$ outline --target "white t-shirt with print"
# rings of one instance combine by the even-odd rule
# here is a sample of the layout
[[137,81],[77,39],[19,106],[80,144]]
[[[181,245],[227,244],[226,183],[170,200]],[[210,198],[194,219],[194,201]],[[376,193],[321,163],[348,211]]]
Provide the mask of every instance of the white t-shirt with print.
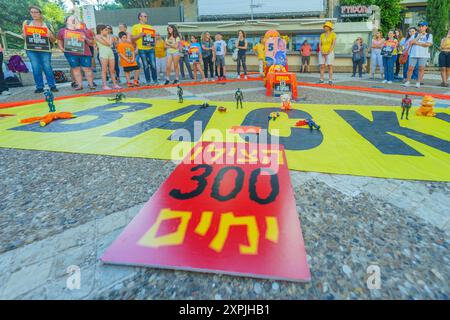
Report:
[[225,55],[226,51],[226,42],[223,40],[219,40],[221,41],[216,41],[214,42],[214,46],[216,53],[216,55],[223,56]]
[[[413,45],[410,52],[410,57],[415,58],[430,58],[430,56],[429,47],[425,47],[418,45]],[[433,38],[432,34],[418,34],[416,39],[418,44],[419,43],[429,43],[433,44]]]

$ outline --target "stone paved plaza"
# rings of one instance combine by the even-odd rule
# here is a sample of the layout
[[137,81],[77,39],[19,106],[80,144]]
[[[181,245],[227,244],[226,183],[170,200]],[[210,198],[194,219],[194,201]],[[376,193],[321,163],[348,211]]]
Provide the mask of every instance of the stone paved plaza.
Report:
[[[26,150],[0,149],[1,168],[0,197],[0,299],[370,299],[449,299],[450,293],[450,183],[390,179],[306,172],[290,171],[312,277],[312,281],[304,284],[211,274],[137,267],[104,265],[98,259],[176,167],[172,161]],[[399,106],[401,99],[399,95],[357,91],[343,91],[331,88],[301,87],[300,98],[308,104],[339,104],[367,106]],[[265,97],[262,83],[250,81],[241,83],[211,84],[184,88],[185,100],[233,101],[235,89],[243,89],[246,104],[255,101],[279,103],[279,98]],[[359,81],[346,74],[336,74],[336,84],[405,90],[399,84],[387,85],[365,78]],[[125,93],[127,97],[176,99],[176,90],[163,88]],[[81,269],[81,289],[72,291],[67,288],[67,268],[73,264]],[[382,286],[377,290],[368,290],[366,283],[368,277],[367,268],[372,265],[380,266]],[[31,87],[13,89],[10,97],[0,99],[0,103],[36,98]],[[420,90],[412,87],[407,90],[450,94],[450,88],[438,88],[439,78],[431,76]],[[319,76],[298,74],[299,81],[316,82]],[[72,94],[70,86],[63,85],[59,95]],[[436,107],[449,108],[450,102],[438,100]],[[413,102],[416,106],[421,100],[413,97]]]

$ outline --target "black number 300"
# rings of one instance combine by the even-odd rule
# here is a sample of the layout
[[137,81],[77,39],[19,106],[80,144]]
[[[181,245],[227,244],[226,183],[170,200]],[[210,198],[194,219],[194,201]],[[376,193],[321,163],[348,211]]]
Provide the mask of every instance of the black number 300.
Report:
[[[251,172],[249,184],[249,193],[250,199],[260,204],[264,204],[265,205],[275,201],[279,193],[279,181],[278,176],[271,168],[257,168]],[[221,169],[215,177],[214,180],[211,193],[211,197],[222,202],[234,199],[241,191],[243,186],[245,174],[241,167],[229,166]],[[179,189],[173,189],[168,193],[172,197],[179,200],[186,200],[191,199],[203,193],[208,184],[207,179],[211,174],[213,170],[211,166],[206,164],[201,164],[191,169],[191,172],[195,172],[201,169],[205,169],[202,174],[191,177],[191,180],[197,181],[197,188],[191,191],[184,193]],[[258,178],[264,170],[270,177],[270,181],[271,191],[266,198],[262,198],[257,194],[256,186]],[[234,182],[234,187],[228,194],[224,195],[220,194],[220,186],[224,176],[230,171],[235,171],[237,175]]]

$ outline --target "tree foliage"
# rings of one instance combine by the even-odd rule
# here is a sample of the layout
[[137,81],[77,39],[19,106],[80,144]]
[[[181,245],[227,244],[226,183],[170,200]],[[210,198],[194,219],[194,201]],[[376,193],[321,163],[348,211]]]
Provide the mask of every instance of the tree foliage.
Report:
[[[401,12],[402,8],[400,4],[400,0],[342,0],[340,5],[375,5],[379,7],[381,11],[380,15],[381,21],[381,29],[384,34],[398,26],[401,21]],[[442,1],[448,1],[444,0]]]
[[30,5],[36,5],[41,8],[46,21],[52,24],[55,29],[59,28],[63,22],[65,13],[60,1],[51,2],[43,0],[0,0],[0,29],[20,33],[23,20],[30,19],[29,11],[28,9]]
[[448,0],[428,0],[427,13],[427,18],[436,43],[446,35],[449,27],[449,5]]

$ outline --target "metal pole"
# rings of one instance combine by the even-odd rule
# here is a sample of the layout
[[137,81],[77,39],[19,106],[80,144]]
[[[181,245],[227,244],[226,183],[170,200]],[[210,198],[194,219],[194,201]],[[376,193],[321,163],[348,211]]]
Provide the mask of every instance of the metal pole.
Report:
[[254,8],[253,4],[253,0],[251,0],[251,6],[250,4],[251,10],[251,20],[253,20],[253,6]]

